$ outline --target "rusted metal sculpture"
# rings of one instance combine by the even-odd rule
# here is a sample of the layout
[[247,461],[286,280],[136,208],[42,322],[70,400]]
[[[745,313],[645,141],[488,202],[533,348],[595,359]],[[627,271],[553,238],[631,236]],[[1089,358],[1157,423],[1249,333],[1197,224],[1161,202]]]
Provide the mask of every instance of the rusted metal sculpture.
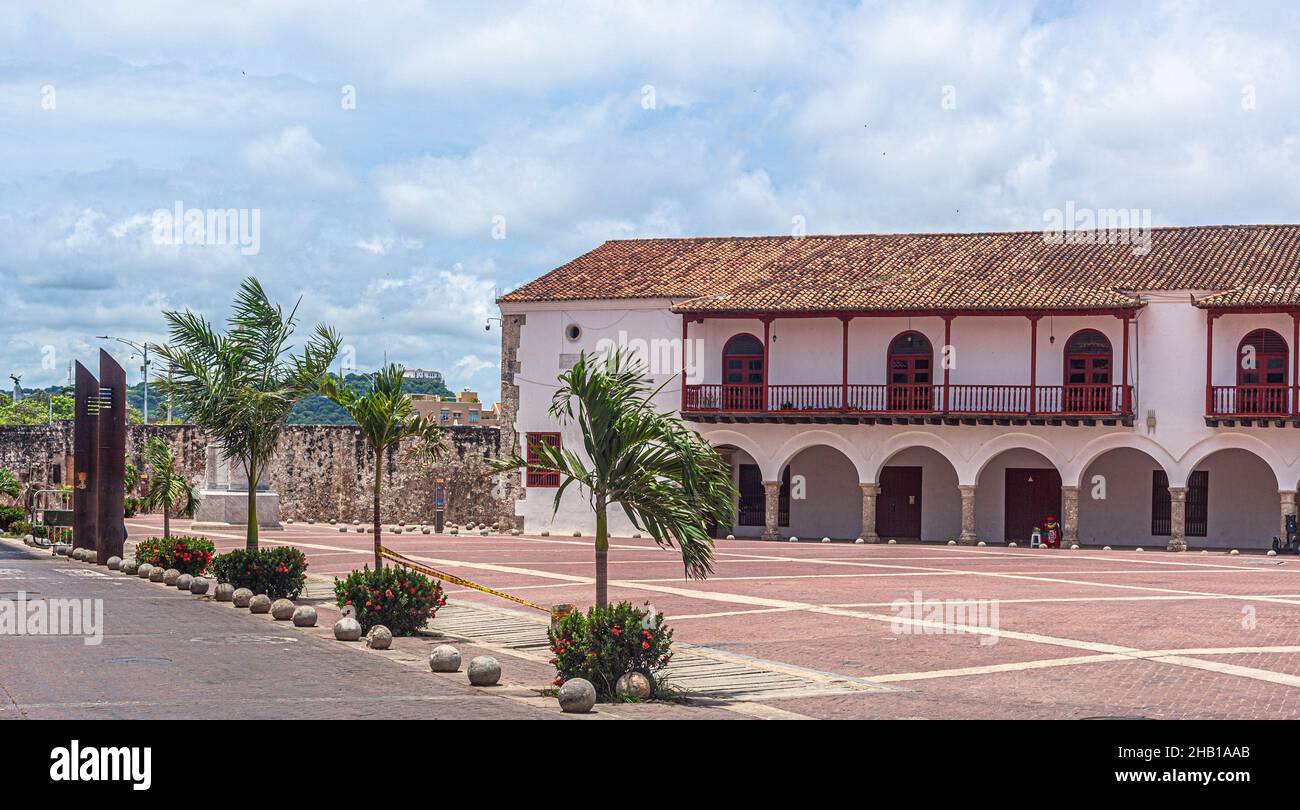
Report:
[[98,454],[96,472],[99,483],[97,489],[98,536],[97,543],[98,560],[104,561],[113,556],[122,557],[125,538],[124,513],[124,487],[127,417],[125,370],[106,352],[101,348],[98,405]]
[[78,361],[75,365],[75,396],[73,442],[74,446],[73,509],[74,513],[73,540],[74,548],[98,549],[98,494],[99,478],[96,474],[98,455],[98,410],[99,384],[95,376]]

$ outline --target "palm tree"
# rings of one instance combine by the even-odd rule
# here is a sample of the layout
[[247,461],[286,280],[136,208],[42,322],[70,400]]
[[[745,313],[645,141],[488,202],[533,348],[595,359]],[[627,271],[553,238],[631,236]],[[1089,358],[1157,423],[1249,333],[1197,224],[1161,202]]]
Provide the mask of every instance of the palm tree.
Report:
[[248,479],[248,517],[246,547],[256,551],[258,543],[256,488],[267,469],[277,441],[290,411],[299,400],[316,392],[341,344],[336,331],[322,324],[315,328],[299,355],[292,355],[290,341],[297,327],[296,313],[301,298],[286,315],[280,306],[272,304],[259,282],[251,277],[241,282],[225,334],[218,334],[205,318],[190,311],[163,313],[169,325],[170,343],[159,348],[157,353],[173,367],[170,377],[157,383],[210,437],[220,441],[226,459],[238,462]]
[[151,437],[146,448],[146,468],[149,474],[142,506],[147,509],[162,508],[165,537],[170,537],[170,515],[174,508],[179,516],[193,517],[197,506],[197,493],[194,487],[176,467],[176,457],[160,437]]
[[713,542],[706,528],[711,522],[731,522],[738,496],[728,465],[699,434],[686,426],[676,414],[657,412],[652,401],[663,387],[653,388],[641,365],[625,352],[616,350],[604,361],[582,354],[572,368],[561,374],[548,413],[563,426],[576,423],[582,438],[585,459],[569,449],[540,444],[532,448],[535,459],[531,464],[517,454],[494,465],[500,471],[523,468],[558,473],[562,482],[555,495],[553,513],[557,511],[565,491],[574,483],[587,495],[596,517],[595,552],[596,605],[608,605],[608,507],[617,503],[635,527],[648,533],[662,547],[679,547],[687,578],[704,579],[712,572]]
[[442,437],[437,425],[432,420],[415,415],[410,397],[402,391],[404,367],[392,363],[374,375],[369,391],[360,392],[329,376],[319,386],[319,393],[343,408],[355,421],[375,454],[373,502],[374,563],[376,569],[382,567],[380,507],[384,455],[389,447],[400,444],[403,439],[414,438],[421,440],[411,451],[427,461],[437,458],[442,449]]

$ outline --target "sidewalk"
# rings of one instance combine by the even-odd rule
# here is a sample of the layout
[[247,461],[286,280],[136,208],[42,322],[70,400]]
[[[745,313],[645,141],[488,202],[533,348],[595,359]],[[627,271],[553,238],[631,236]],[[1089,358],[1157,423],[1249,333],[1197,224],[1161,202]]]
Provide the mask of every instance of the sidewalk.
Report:
[[[551,675],[543,665],[457,641],[464,664],[460,673],[431,673],[427,666],[428,651],[441,640],[428,637],[396,639],[391,651],[377,651],[333,640],[331,627],[338,614],[322,599],[298,600],[316,606],[321,617],[317,628],[301,628],[222,603],[23,546],[20,541],[0,540],[0,598],[14,600],[24,591],[29,599],[79,598],[103,600],[103,640],[99,645],[86,645],[81,636],[8,636],[3,639],[7,654],[0,659],[0,719],[101,718],[146,719],[579,719],[738,718],[735,712],[662,703],[598,706],[595,712],[581,717],[561,714],[554,699],[537,694]],[[503,666],[502,686],[490,688],[470,687],[463,670],[472,657],[494,654]]]

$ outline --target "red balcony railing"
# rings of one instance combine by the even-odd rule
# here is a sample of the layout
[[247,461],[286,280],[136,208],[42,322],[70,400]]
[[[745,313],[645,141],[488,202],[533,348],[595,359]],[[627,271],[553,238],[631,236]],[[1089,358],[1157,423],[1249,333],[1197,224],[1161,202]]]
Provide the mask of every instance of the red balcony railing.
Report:
[[1069,415],[1086,416],[1130,416],[1132,412],[1132,388],[1119,385],[1057,385],[1053,386],[956,384],[945,387],[939,384],[883,384],[757,385],[710,384],[686,386],[684,405],[685,412],[776,413],[929,414],[1005,416]]
[[1260,385],[1210,386],[1207,398],[1207,416],[1286,416],[1297,414],[1297,392],[1295,387],[1282,384]]

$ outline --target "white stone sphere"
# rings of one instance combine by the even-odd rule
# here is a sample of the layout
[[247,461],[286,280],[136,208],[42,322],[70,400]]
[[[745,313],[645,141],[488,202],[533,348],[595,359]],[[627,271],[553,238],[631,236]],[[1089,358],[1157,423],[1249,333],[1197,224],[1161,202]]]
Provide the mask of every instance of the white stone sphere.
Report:
[[336,639],[341,641],[354,642],[359,640],[361,636],[361,625],[357,620],[351,617],[344,617],[335,623],[333,630]]
[[294,625],[298,627],[312,627],[316,626],[318,618],[317,612],[315,608],[309,605],[302,605],[296,607],[291,615],[291,619]]
[[385,625],[373,625],[370,629],[366,636],[366,646],[372,649],[384,650],[390,648],[392,643],[393,637],[391,632]]
[[633,671],[624,674],[618,678],[615,684],[615,694],[624,697],[629,697],[644,700],[651,698],[652,686],[647,676],[640,672]]
[[458,650],[453,646],[444,644],[434,648],[429,657],[429,665],[432,672],[454,672],[459,670],[461,663],[461,656]]
[[566,713],[588,713],[594,707],[596,700],[596,692],[594,686],[587,680],[580,678],[573,678],[562,685],[557,694],[557,699],[562,711]]
[[467,672],[469,682],[476,686],[494,686],[499,682],[501,674],[501,667],[497,659],[491,656],[477,656],[471,660]]

